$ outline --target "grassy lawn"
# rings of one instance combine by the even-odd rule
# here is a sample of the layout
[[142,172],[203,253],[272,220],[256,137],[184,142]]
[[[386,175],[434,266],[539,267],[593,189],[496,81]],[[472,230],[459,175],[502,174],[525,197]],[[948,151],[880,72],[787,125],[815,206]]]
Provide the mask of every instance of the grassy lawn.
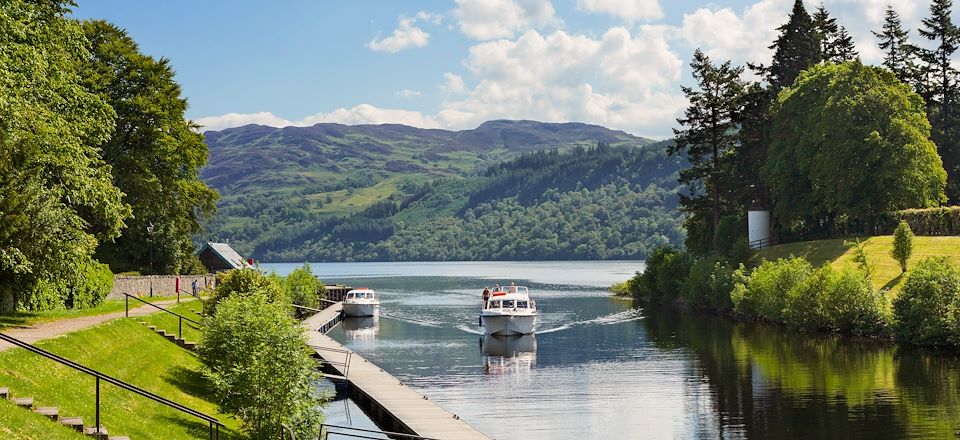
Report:
[[[0,314],[0,330],[11,327],[19,327],[28,326],[40,323],[53,321],[70,318],[105,314],[123,311],[125,310],[124,300],[120,299],[112,300],[106,300],[96,307],[85,309],[53,310],[34,312],[16,312],[8,314]],[[140,298],[149,303],[177,298],[175,296],[161,297],[146,297]],[[130,303],[131,308],[137,306],[142,305],[148,307],[132,299]]]
[[38,440],[80,440],[89,438],[67,427],[51,421],[45,417],[15,405],[12,401],[0,399],[0,438],[7,439]]
[[[221,439],[243,438],[239,431],[239,421],[218,414],[216,405],[207,399],[212,394],[200,372],[201,364],[194,354],[164,339],[132,319],[117,319],[92,328],[37,343],[42,348],[214,417],[227,425],[227,429],[221,429]],[[16,396],[34,396],[36,406],[58,406],[62,416],[81,415],[88,426],[94,422],[94,378],[50,360],[17,348],[0,353],[0,386],[9,386]],[[112,435],[127,435],[136,439],[186,439],[207,438],[208,425],[199,419],[108,384],[101,383],[101,419]],[[29,429],[17,419],[11,419],[9,429]]]
[[[168,313],[158,311],[158,313],[134,318],[137,320],[146,322],[149,325],[153,325],[170,333],[177,334],[178,330],[179,321],[178,317]],[[163,307],[166,309],[198,322],[202,322],[202,317],[190,309],[202,310],[202,303],[198,301],[190,301]],[[183,335],[187,341],[194,342],[199,342],[201,333],[199,326],[184,320],[182,329]],[[162,338],[158,334],[157,338]]]
[[[760,257],[770,260],[792,256],[803,257],[816,266],[829,263],[838,268],[855,267],[857,263],[853,260],[854,248],[845,246],[843,239],[834,239],[784,244],[764,249],[758,253]],[[868,262],[874,269],[872,281],[875,288],[889,288],[894,294],[901,289],[906,278],[902,276],[899,264],[891,255],[893,240],[893,236],[878,236],[860,240],[864,243]],[[960,265],[960,237],[926,237],[916,236],[914,240],[913,254],[908,263],[908,270],[924,257],[945,255],[950,257]]]

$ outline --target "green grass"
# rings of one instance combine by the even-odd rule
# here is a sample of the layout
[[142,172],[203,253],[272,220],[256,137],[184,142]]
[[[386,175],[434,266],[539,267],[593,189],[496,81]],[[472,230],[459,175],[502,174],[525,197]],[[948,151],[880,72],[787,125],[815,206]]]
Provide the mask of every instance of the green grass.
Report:
[[[178,317],[168,313],[159,311],[153,314],[139,317],[135,319],[145,322],[149,325],[153,325],[170,333],[177,334],[178,330],[179,321]],[[189,301],[163,307],[166,309],[198,322],[202,322],[202,317],[190,309],[202,310],[202,303],[199,301]],[[201,334],[199,326],[188,321],[184,320],[182,330],[183,337],[188,341],[193,342],[199,342]]]
[[[201,365],[196,355],[166,340],[132,319],[118,319],[93,327],[36,344],[49,351],[214,417],[228,426],[221,430],[221,439],[243,438],[239,433],[239,421],[218,414],[216,405],[209,400],[211,393],[208,383],[201,374]],[[9,387],[16,396],[34,396],[36,406],[58,406],[62,416],[82,416],[86,424],[94,425],[94,378],[35,354],[17,348],[0,353],[0,385]],[[208,425],[199,419],[108,384],[101,383],[101,421],[113,435],[127,435],[136,439],[165,439],[169,440],[207,438]],[[27,429],[12,421],[13,429]]]
[[23,408],[16,406],[12,401],[0,399],[0,438],[7,439],[38,440],[80,440],[89,438],[67,427],[51,421],[45,417]]
[[[54,321],[71,318],[105,314],[123,311],[125,308],[124,300],[121,299],[117,300],[106,300],[96,307],[85,309],[52,310],[33,312],[14,312],[6,314],[0,314],[0,330],[12,327],[19,327],[30,326],[35,324]],[[152,302],[174,299],[175,295],[165,297],[142,297],[143,301]],[[143,305],[132,299],[129,306],[133,307]]]
[[[784,244],[761,250],[758,255],[769,260],[791,256],[804,257],[816,267],[828,263],[837,268],[856,267],[857,263],[853,260],[854,248],[844,245],[844,239],[834,239]],[[894,294],[901,289],[907,277],[902,274],[898,262],[891,256],[893,236],[878,236],[862,239],[867,257],[868,264],[873,268],[872,283],[876,289],[887,288]],[[908,275],[911,267],[924,257],[935,256],[947,256],[960,265],[960,237],[926,237],[916,236],[913,241],[914,246],[913,253],[908,262]]]

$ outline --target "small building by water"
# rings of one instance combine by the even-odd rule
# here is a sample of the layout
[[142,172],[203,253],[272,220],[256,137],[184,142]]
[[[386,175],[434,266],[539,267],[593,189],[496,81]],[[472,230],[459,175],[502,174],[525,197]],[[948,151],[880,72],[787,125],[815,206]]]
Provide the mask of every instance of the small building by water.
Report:
[[202,264],[206,267],[209,272],[213,273],[235,269],[242,269],[252,266],[246,260],[227,243],[208,242],[199,250],[198,257]]

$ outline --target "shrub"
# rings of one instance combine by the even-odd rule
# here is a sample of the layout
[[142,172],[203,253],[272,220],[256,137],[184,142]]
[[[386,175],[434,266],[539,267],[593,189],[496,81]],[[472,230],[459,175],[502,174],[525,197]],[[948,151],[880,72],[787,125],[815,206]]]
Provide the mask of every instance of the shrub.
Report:
[[[787,293],[806,279],[812,271],[811,264],[801,257],[774,261],[764,261],[747,277],[742,281],[737,283],[731,296],[735,308],[737,312],[777,322],[782,322]],[[742,278],[744,271],[740,269],[739,273]]]
[[729,256],[734,246],[741,238],[746,240],[747,225],[745,220],[742,216],[732,215],[728,215],[721,218],[714,233],[712,241],[713,250],[717,255],[724,256]]
[[39,279],[35,280],[29,285],[20,288],[29,294],[17,296],[16,310],[31,311],[82,308],[89,308],[98,305],[109,294],[113,287],[114,276],[108,265],[92,260],[91,261],[77,265],[74,279],[65,279],[51,280]]
[[307,263],[296,269],[289,274],[284,281],[284,289],[289,300],[294,304],[315,308],[318,306],[321,289],[325,290],[325,288],[317,277],[313,275],[311,268]]
[[198,353],[206,367],[205,374],[210,380],[222,411],[240,418],[246,431],[254,438],[274,438],[283,424],[292,427],[300,438],[317,438],[323,414],[317,409],[322,400],[315,394],[313,382],[319,377],[299,325],[287,313],[286,307],[258,291],[248,291],[224,298],[218,305],[214,314],[204,319],[204,329]]
[[242,295],[260,293],[265,295],[270,302],[283,301],[287,298],[283,289],[278,281],[253,268],[245,268],[224,272],[217,275],[217,285],[209,299],[204,302],[205,314],[213,314],[220,301],[236,293]]
[[937,236],[960,235],[960,206],[943,207],[920,209],[910,209],[885,213],[883,217],[883,229],[889,233],[902,221],[906,221],[915,234],[923,236]]
[[114,275],[107,264],[96,262],[98,261],[94,260],[80,268],[83,274],[77,283],[67,296],[65,304],[67,308],[87,308],[94,307],[100,304],[113,288],[114,280]]
[[957,317],[957,303],[960,298],[960,269],[945,256],[924,258],[914,267],[901,292],[893,302],[893,310],[896,336],[903,341],[923,345],[946,345],[959,342],[956,329]]
[[734,286],[734,270],[728,267],[718,260],[701,260],[692,264],[688,277],[684,280],[682,292],[683,297],[688,304],[699,307],[720,311],[729,310],[732,306],[730,297]]
[[648,259],[643,273],[637,273],[629,282],[630,289],[636,297],[654,300],[662,300],[666,298],[676,298],[680,293],[682,284],[688,275],[692,264],[690,256],[686,253],[667,247],[661,247],[654,250]]
[[882,293],[875,290],[870,283],[868,277],[860,270],[854,270],[846,269],[833,279],[833,284],[829,285],[826,307],[830,317],[831,325],[835,330],[862,335],[884,333],[890,320],[886,299]]
[[793,328],[809,331],[830,328],[831,317],[828,311],[828,297],[831,289],[836,285],[841,274],[828,265],[815,269],[801,281],[786,292],[782,316],[784,324]]
[[913,235],[909,225],[906,221],[901,221],[894,232],[894,237],[892,253],[893,258],[899,262],[902,272],[906,272],[908,261],[912,253],[913,247],[912,241]]

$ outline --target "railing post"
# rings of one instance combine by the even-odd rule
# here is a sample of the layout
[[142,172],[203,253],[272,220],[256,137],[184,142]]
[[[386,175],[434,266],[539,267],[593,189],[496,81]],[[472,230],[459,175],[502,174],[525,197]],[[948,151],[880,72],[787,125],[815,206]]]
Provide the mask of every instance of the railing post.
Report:
[[100,380],[99,376],[96,376],[96,400],[95,419],[96,433],[100,434],[101,421],[100,414]]
[[178,316],[178,325],[179,323],[178,330],[178,338],[182,340],[182,320],[183,320],[181,316]]
[[209,436],[210,440],[213,440],[214,438],[213,421],[209,422]]
[[126,293],[125,296],[125,317],[129,317],[129,297]]

